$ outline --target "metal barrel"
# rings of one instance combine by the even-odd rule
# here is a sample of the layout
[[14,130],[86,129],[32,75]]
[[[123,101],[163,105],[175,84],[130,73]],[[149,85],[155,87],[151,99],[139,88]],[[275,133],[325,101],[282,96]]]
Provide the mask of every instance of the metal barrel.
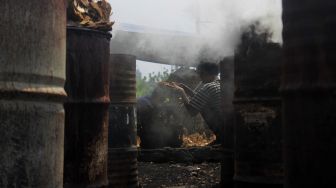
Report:
[[257,47],[244,54],[235,54],[235,92],[234,96],[235,120],[235,170],[234,179],[236,188],[245,187],[282,187],[283,179],[282,142],[281,111],[281,101],[278,89],[280,82],[281,49],[280,45],[273,43],[266,43],[265,46]]
[[109,134],[108,145],[109,149],[108,156],[109,161],[108,164],[108,171],[109,187],[113,188],[116,187],[138,187],[137,151],[136,140],[137,131],[136,126],[136,115],[135,111],[136,97],[136,60],[135,56],[123,54],[111,54],[109,67],[110,79],[110,97],[111,101],[109,109]]
[[336,44],[336,2],[331,0],[319,1],[315,1],[283,0],[283,35],[284,59],[281,90],[283,95],[284,133],[284,137],[285,183],[285,188],[304,187],[336,187],[336,175],[335,171],[336,167],[336,149],[335,145],[336,141],[336,125],[335,127],[336,107],[335,93],[336,85],[336,68],[335,64],[336,58],[335,48]]
[[66,96],[63,88],[65,77],[65,49],[66,39],[65,35],[66,21],[66,8],[65,1],[53,0],[48,1],[34,0],[28,1],[13,0],[9,1],[2,1],[0,6],[2,26],[0,30],[0,136],[0,188],[23,187],[46,188],[63,188],[63,182],[64,110],[62,104]]
[[234,172],[234,130],[233,132],[234,126],[234,108],[233,104],[234,94],[234,57],[228,57],[223,59],[220,63],[221,91],[222,101],[223,123],[223,141],[222,145],[224,153],[223,154],[223,158],[221,162],[221,187],[229,188],[234,186],[233,178]]
[[108,73],[109,51],[109,43],[111,36],[109,33],[89,29],[72,27],[67,27],[67,45],[66,80],[65,89],[68,95],[68,100],[65,104],[65,160],[64,165],[65,169],[64,176],[64,187],[69,188],[79,188],[88,187],[93,188],[106,187],[108,183],[107,175],[108,131],[109,82]]

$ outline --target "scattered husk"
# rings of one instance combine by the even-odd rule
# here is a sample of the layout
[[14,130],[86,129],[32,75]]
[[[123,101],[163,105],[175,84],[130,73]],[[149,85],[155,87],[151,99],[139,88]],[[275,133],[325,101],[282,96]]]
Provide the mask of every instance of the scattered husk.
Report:
[[111,5],[106,1],[108,0],[100,0],[96,1],[90,0],[68,0],[67,16],[68,21],[68,25],[73,26],[78,26],[93,29],[104,31],[108,31],[112,30],[112,25],[113,27],[114,22],[110,21],[110,17],[112,13],[112,9]]
[[216,136],[214,134],[208,135],[204,134],[206,133],[199,134],[201,133],[196,133],[188,135],[184,135],[182,136],[183,142],[183,147],[190,147],[201,146],[205,146],[211,143],[216,140]]

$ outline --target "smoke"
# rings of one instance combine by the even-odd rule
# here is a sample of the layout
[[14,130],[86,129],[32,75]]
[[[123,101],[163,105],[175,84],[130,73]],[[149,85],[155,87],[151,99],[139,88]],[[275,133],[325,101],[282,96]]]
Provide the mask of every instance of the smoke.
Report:
[[[202,47],[210,48],[206,52],[208,57],[212,57],[221,59],[224,56],[228,56],[232,54],[239,41],[241,34],[247,26],[257,21],[260,23],[260,26],[267,28],[273,33],[271,40],[275,42],[282,42],[281,33],[282,29],[281,16],[281,0],[207,0],[201,0],[200,4],[202,8],[201,21],[201,34],[204,39],[202,42]],[[207,19],[203,21],[204,17]]]
[[[282,29],[281,15],[282,9],[281,4],[281,0],[159,0],[110,0],[114,14],[113,18],[116,22],[113,33],[115,45],[111,48],[113,53],[130,53],[136,55],[139,59],[156,62],[185,65],[194,64],[205,59],[207,60],[218,61],[224,57],[232,55],[239,41],[242,30],[252,23],[258,21],[260,25],[266,28],[272,32],[272,41],[282,43],[281,35]],[[140,31],[141,34],[133,37],[121,33],[123,23],[145,26],[145,29]]]

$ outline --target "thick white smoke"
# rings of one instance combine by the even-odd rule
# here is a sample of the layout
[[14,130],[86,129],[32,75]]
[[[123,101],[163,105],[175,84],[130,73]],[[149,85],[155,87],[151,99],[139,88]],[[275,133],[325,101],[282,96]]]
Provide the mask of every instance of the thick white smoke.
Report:
[[[162,38],[156,35],[146,35],[136,39],[131,39],[134,41],[132,53],[136,54],[138,52],[149,55],[160,56],[162,61],[169,61],[169,63],[194,63],[200,59],[220,60],[223,57],[232,55],[235,48],[239,41],[240,34],[243,28],[256,21],[260,22],[262,26],[269,28],[273,35],[272,40],[276,42],[282,42],[281,33],[282,29],[281,16],[281,0],[110,0],[114,13],[113,19],[116,21],[115,31],[114,35],[118,38],[118,24],[123,23],[127,23],[165,30],[172,31],[180,31],[170,33],[173,35],[182,32],[182,36],[176,38],[172,37]],[[129,38],[118,39],[126,42]],[[154,32],[149,29],[148,32]]]
[[232,54],[236,46],[239,42],[239,38],[243,28],[256,21],[259,21],[262,26],[270,29],[273,34],[272,40],[275,42],[282,42],[281,33],[282,29],[281,16],[281,0],[199,0],[201,9],[200,21],[200,29],[202,37],[204,37],[203,46],[210,46],[210,57],[214,57],[216,58]]

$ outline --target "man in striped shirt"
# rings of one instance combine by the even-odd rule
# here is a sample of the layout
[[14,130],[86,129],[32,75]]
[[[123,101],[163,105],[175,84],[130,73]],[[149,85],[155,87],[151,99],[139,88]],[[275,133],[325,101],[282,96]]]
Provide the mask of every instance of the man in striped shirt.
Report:
[[220,83],[218,77],[219,69],[217,63],[210,63],[206,62],[204,63],[200,63],[197,68],[197,71],[204,85],[199,89],[195,92],[186,87],[182,84],[173,83],[173,87],[180,92],[185,106],[188,112],[193,116],[197,115],[198,113],[202,113],[201,114],[211,130],[213,131],[216,136],[216,143],[221,143],[222,135],[222,124],[221,101]]

